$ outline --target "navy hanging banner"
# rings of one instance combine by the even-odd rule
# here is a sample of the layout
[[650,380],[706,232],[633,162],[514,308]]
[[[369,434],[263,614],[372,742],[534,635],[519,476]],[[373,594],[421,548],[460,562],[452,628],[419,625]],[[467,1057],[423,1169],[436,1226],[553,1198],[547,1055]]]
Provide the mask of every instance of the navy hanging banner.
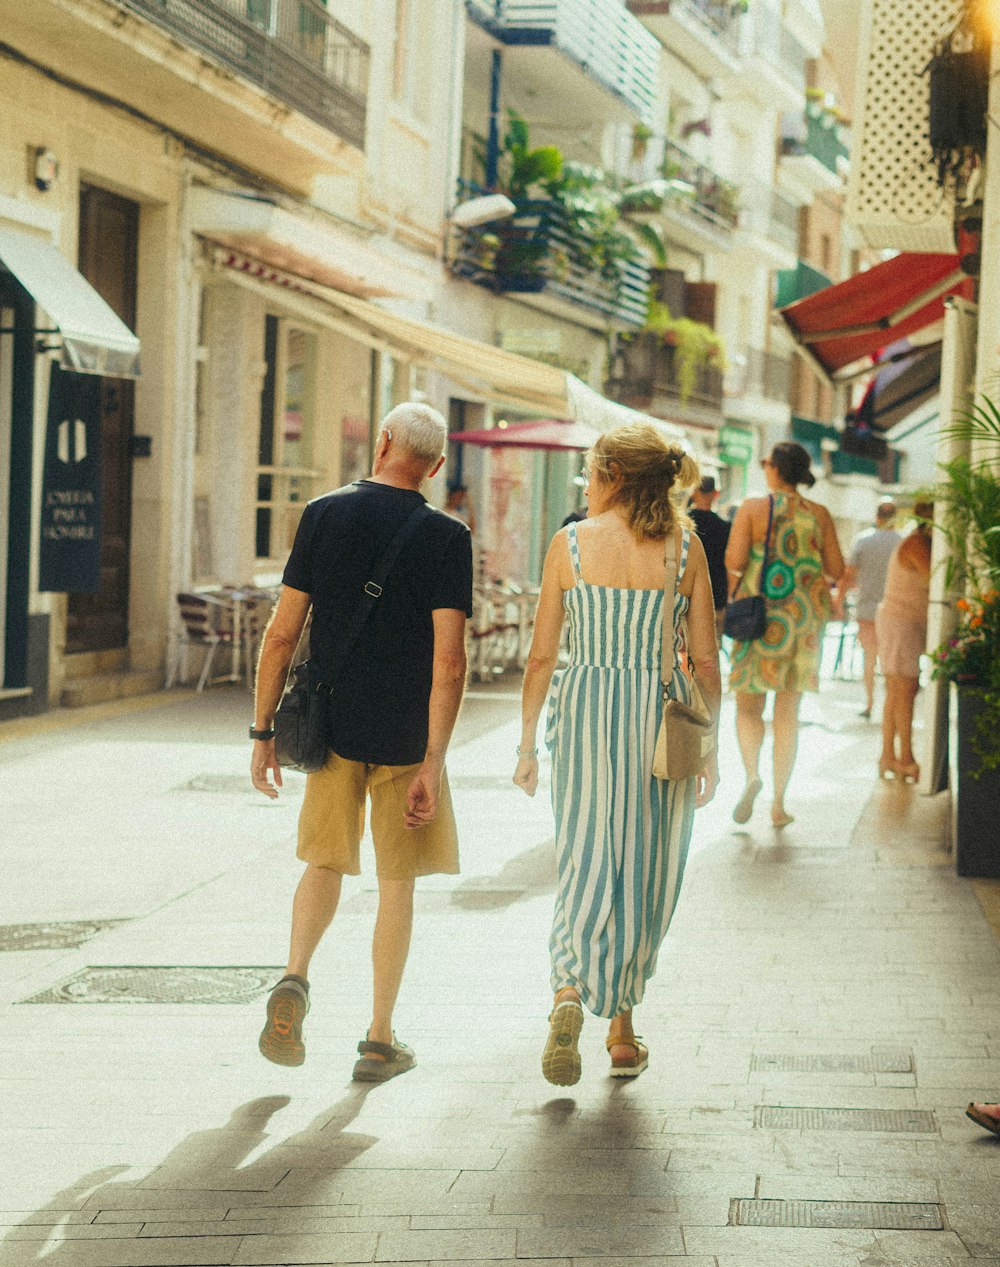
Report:
[[101,587],[101,477],[102,457],[100,399],[101,378],[96,375],[70,372],[53,365],[50,384],[42,495],[39,590],[48,592],[97,593]]

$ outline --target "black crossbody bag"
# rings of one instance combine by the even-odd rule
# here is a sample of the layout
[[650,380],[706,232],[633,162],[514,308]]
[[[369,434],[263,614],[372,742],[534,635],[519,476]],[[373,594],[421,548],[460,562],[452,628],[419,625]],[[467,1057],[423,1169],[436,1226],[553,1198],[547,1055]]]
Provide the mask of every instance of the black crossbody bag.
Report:
[[744,578],[739,578],[725,612],[723,633],[736,641],[747,642],[762,638],[767,628],[767,613],[765,591],[769,559],[769,553],[774,507],[774,497],[769,496],[769,515],[760,580],[760,593],[739,599],[734,598]]
[[349,654],[383,591],[383,587],[403,548],[420,524],[433,512],[424,503],[414,509],[400,527],[376,565],[371,579],[365,583],[361,597],[333,655],[328,682],[322,682],[316,665],[309,659],[292,670],[274,720],[276,758],[280,766],[308,773],[316,771],[325,764],[329,750],[327,735],[328,712],[331,691]]

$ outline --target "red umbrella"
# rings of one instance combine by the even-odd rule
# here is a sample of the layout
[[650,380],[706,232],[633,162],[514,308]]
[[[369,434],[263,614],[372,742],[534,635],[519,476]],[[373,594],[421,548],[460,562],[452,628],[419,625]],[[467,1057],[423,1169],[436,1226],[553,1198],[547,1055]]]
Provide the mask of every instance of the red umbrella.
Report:
[[567,450],[578,451],[589,449],[598,437],[598,433],[578,421],[555,419],[538,419],[518,423],[500,424],[493,428],[452,433],[448,438],[454,442],[474,444],[485,447],[509,447],[553,451]]

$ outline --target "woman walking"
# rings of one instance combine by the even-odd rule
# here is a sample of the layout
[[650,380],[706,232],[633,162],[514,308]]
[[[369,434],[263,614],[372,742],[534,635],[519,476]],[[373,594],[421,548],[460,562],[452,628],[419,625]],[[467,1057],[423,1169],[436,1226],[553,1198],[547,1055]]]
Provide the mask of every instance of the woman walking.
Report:
[[[765,733],[763,715],[768,691],[774,691],[774,793],[771,809],[772,825],[780,829],[794,820],[785,807],[785,795],[797,755],[798,713],[803,691],[817,692],[824,626],[831,612],[830,584],[843,576],[844,564],[831,515],[825,507],[802,497],[797,488],[814,484],[808,451],[795,442],[777,443],[762,464],[770,496],[745,500],[734,521],[725,559],[734,599],[741,588],[747,594],[763,593],[767,601],[767,627],[761,639],[732,643],[730,685],[737,700],[737,734],[746,775],[745,787],[732,815],[739,825],[748,822],[762,785],[758,764]],[[768,562],[763,576],[765,548]]]
[[[668,620],[676,657],[670,695],[690,703],[692,667],[716,726],[721,691],[712,590],[704,550],[670,495],[698,482],[696,464],[650,424],[630,424],[601,435],[588,456],[587,519],[557,532],[546,559],[532,645],[524,678],[521,739],[514,782],[532,796],[538,785],[536,727],[556,666],[564,614],[569,624],[569,666],[559,675],[550,700],[546,739],[551,752],[558,883],[550,948],[554,1001],[542,1063],[545,1078],[558,1086],[577,1083],[582,1068],[577,1045],[585,1007],[610,1022],[607,1040],[612,1076],[635,1077],[647,1067],[649,1053],[633,1032],[633,1010],[641,1001],[678,898],[696,807],[713,796],[719,775],[714,757],[698,777],[668,783],[652,776],[654,749],[662,712],[661,661],[664,614]],[[676,561],[676,594],[670,611],[664,600],[665,558]]]
[[897,547],[890,560],[883,599],[876,613],[876,629],[883,672],[886,679],[886,700],[883,715],[883,748],[879,763],[881,778],[894,777],[901,781],[916,782],[921,774],[912,749],[912,728],[914,704],[919,685],[920,658],[926,643],[931,561],[931,529],[933,504],[919,501],[913,508],[918,525]]

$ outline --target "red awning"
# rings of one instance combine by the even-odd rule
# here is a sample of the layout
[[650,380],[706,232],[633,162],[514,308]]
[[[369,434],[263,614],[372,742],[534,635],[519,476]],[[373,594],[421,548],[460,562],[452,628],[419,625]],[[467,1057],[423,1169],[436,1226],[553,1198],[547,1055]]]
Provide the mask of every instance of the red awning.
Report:
[[780,315],[807,358],[832,382],[844,381],[854,376],[887,345],[924,329],[944,317],[944,297],[956,293],[972,299],[974,281],[960,269],[958,254],[905,253],[841,282],[819,291],[780,310]]
[[485,429],[451,433],[449,440],[461,443],[468,443],[486,447],[511,447],[551,451],[560,450],[582,451],[590,448],[598,438],[597,432],[579,422],[556,419],[538,419]]

